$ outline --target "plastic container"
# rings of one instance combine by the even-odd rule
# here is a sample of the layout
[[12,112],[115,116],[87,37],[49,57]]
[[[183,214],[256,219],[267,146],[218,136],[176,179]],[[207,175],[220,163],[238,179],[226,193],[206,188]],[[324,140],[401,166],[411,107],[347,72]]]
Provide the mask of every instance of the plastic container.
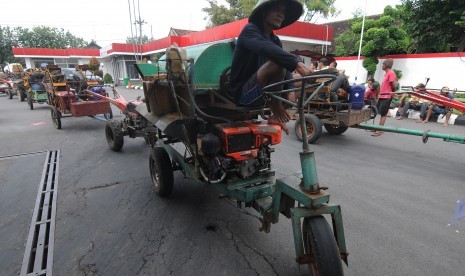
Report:
[[365,86],[361,85],[352,85],[354,86],[350,86],[349,93],[349,103],[353,104],[352,105],[352,109],[354,109],[359,110],[363,108],[364,104],[364,98],[365,90]]
[[124,86],[128,86],[130,78],[126,77],[127,78],[123,78],[123,82]]

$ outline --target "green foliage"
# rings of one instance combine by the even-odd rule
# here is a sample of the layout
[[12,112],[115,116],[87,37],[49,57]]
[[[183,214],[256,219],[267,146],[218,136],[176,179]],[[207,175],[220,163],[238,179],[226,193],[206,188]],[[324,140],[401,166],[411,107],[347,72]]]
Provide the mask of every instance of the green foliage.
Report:
[[402,72],[402,70],[394,69],[393,70],[396,75],[397,80],[401,79],[403,75]]
[[[206,27],[210,28],[245,18],[249,16],[256,4],[258,0],[224,0],[227,2],[228,6],[218,4],[217,0],[208,0],[209,7],[202,8],[202,11],[207,14],[205,18],[209,21]],[[337,16],[340,12],[334,5],[335,0],[302,0],[302,1],[306,8],[307,12],[305,19],[307,21],[314,21],[320,17],[327,18],[331,16]]]
[[345,30],[342,34],[335,38],[335,44],[336,46],[334,54],[337,56],[343,56],[356,55],[358,52],[358,45],[360,37],[360,36],[355,34],[350,30]]
[[403,9],[402,18],[407,32],[413,38],[412,45],[412,50],[418,53],[439,52],[452,48],[463,52],[465,45],[465,1],[418,0],[403,0]]
[[303,2],[306,8],[307,12],[305,17],[305,21],[310,22],[315,22],[317,21],[319,17],[327,18],[330,17],[334,17],[340,14],[340,10],[336,9],[335,5],[334,4],[335,0],[303,0]]
[[113,83],[113,79],[111,75],[109,73],[105,73],[105,75],[103,77],[103,81],[105,84],[109,84]]
[[83,47],[89,44],[81,38],[74,36],[69,32],[62,29],[53,28],[45,26],[39,26],[35,27],[30,30],[27,28],[17,27],[13,28],[0,26],[0,63],[9,62],[17,62],[12,53],[12,47],[44,48],[53,48],[64,49],[72,47],[73,48]]
[[127,37],[126,39],[126,43],[129,44],[143,44],[148,42],[151,40],[146,36],[148,35],[144,35],[140,38],[141,37]]
[[229,4],[229,8],[224,5],[218,5],[216,0],[208,0],[210,7],[206,7],[201,10],[208,15],[203,19],[208,19],[209,21],[207,28],[217,26],[238,20],[245,18],[247,18],[253,9],[256,3],[256,0],[225,0]]
[[375,74],[377,65],[379,62],[380,61],[376,58],[378,57],[367,56],[363,61],[363,63],[362,63],[364,67],[367,71],[369,75]]
[[[408,35],[402,28],[402,23],[399,19],[403,11],[400,7],[394,8],[388,5],[379,19],[365,19],[364,34],[362,43],[361,54],[366,57],[363,62],[363,66],[367,70],[369,75],[374,74],[378,63],[378,58],[390,54],[406,53],[410,41]],[[351,29],[346,30],[343,34],[335,38],[336,49],[334,54],[339,55],[353,54],[355,49],[357,54],[360,41],[360,35],[362,28],[362,18],[356,16],[351,22]]]
[[81,38],[73,36],[69,31],[65,31],[63,28],[59,29],[46,26],[37,26],[32,28],[32,30],[25,28],[20,27],[16,28],[16,33],[19,46],[23,47],[36,48],[54,48],[61,49],[72,48],[85,47],[88,43]]

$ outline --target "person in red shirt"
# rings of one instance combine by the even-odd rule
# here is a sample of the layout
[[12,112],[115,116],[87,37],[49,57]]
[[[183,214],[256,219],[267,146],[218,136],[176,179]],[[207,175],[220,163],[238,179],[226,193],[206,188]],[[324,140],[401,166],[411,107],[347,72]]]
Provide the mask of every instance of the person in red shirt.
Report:
[[378,96],[380,89],[379,83],[373,79],[370,79],[368,82],[368,86],[365,93],[365,99],[367,100],[371,100],[376,101],[378,98]]
[[[380,93],[378,103],[378,108],[380,116],[380,120],[379,125],[384,126],[391,102],[394,94],[392,94],[396,89],[396,74],[392,69],[393,63],[393,59],[385,59],[382,64],[382,68],[386,73],[382,81]],[[375,131],[371,136],[380,136],[384,131]]]

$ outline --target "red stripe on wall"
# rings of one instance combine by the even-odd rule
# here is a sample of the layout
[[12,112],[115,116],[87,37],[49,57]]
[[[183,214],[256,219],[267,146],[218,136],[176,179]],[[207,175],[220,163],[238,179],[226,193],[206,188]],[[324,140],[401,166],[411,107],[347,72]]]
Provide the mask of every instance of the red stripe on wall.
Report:
[[22,55],[33,56],[65,56],[63,57],[70,56],[100,56],[100,53],[98,49],[85,49],[79,48],[59,49],[37,48],[12,48],[13,54],[18,56]]

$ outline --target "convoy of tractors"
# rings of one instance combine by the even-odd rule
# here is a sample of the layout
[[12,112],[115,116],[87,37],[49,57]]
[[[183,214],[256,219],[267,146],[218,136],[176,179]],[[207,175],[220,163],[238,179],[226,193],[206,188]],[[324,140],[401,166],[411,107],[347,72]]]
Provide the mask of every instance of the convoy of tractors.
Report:
[[[281,142],[281,126],[267,123],[265,114],[269,114],[266,105],[255,107],[237,106],[231,97],[228,84],[233,48],[232,41],[181,49],[175,45],[167,49],[166,54],[160,58],[157,65],[144,63],[134,65],[143,80],[144,100],[127,102],[113,87],[113,97],[109,96],[102,84],[86,77],[89,66],[79,65],[72,76],[66,76],[58,66],[48,65],[41,69],[24,71],[19,64],[10,67],[15,69],[0,76],[0,92],[6,93],[8,99],[16,97],[21,101],[26,101],[31,111],[36,104],[47,104],[50,109],[50,117],[55,127],[61,130],[63,117],[91,116],[107,122],[102,132],[111,150],[120,151],[124,144],[124,136],[144,138],[150,146],[150,174],[154,189],[160,197],[168,197],[173,191],[175,180],[173,172],[177,170],[195,181],[208,185],[220,194],[237,202],[238,208],[252,208],[260,215],[261,231],[268,233],[282,214],[292,221],[296,263],[308,265],[312,275],[343,275],[342,261],[347,264],[348,258],[341,209],[339,205],[330,203],[328,189],[319,186],[314,155],[308,145],[318,139],[324,126],[329,133],[339,135],[352,126],[357,126],[373,118],[372,108],[363,104],[363,90],[355,85],[351,88],[355,91],[347,101],[331,101],[329,88],[338,75],[337,70],[318,71],[310,75],[264,87],[266,100],[273,98],[284,103],[297,114],[295,130],[303,149],[299,156],[301,162],[300,173],[296,176],[278,179],[271,165],[271,155]],[[299,88],[276,91],[278,86],[293,82],[304,83]],[[296,101],[290,103],[285,94],[298,91]],[[122,115],[114,120],[111,105],[120,110]]]

